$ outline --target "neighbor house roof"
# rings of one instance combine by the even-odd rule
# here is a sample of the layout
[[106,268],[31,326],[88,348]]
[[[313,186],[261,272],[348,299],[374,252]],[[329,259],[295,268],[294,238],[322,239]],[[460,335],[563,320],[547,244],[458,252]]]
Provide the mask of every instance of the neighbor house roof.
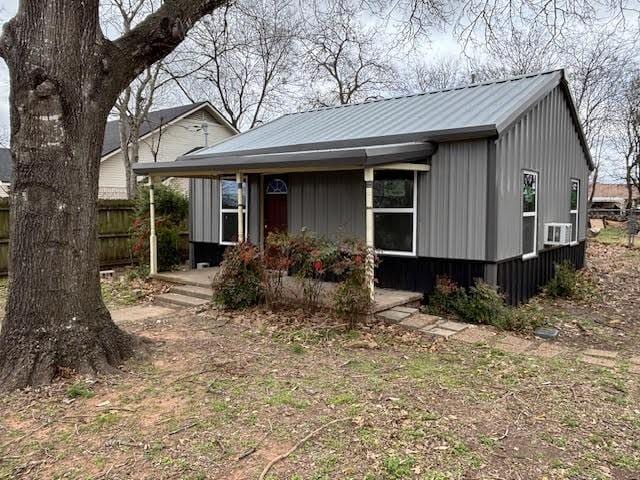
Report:
[[[218,111],[209,102],[205,101],[158,110],[150,111],[140,128],[140,139],[159,128],[197,111],[204,107],[208,109],[217,120],[235,133],[236,129],[230,125]],[[102,150],[103,157],[121,149],[119,126],[119,120],[107,121]]]
[[6,148],[0,148],[0,181],[6,183],[11,183],[12,165],[12,159],[10,149]]
[[[619,199],[626,200],[628,197],[628,190],[626,184],[612,184],[596,183],[593,197],[601,199]],[[634,188],[632,192],[632,198],[640,198],[640,193]]]

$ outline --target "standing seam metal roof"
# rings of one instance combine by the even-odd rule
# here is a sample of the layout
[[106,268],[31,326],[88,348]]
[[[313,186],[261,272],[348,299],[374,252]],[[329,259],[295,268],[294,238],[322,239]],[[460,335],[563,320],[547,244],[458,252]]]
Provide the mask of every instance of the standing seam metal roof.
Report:
[[[289,114],[183,158],[188,159],[255,154],[271,152],[314,149],[320,144],[355,141],[369,138],[407,136],[423,134],[422,140],[446,140],[447,136],[482,135],[498,134],[509,126],[522,113],[555,87],[566,82],[563,69],[482,83],[413,95],[368,101],[363,103],[328,107]],[[577,128],[590,163],[588,150],[578,123]],[[571,99],[572,112],[577,120],[577,115]]]

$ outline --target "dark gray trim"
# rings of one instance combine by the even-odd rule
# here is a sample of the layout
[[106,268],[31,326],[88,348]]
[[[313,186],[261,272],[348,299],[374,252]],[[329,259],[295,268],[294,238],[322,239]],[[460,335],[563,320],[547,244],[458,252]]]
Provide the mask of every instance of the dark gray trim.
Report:
[[499,222],[497,208],[498,203],[497,170],[497,164],[495,139],[489,139],[487,142],[487,178],[486,233],[485,246],[486,250],[485,257],[488,261],[496,260],[498,255],[497,250],[498,220]]
[[436,146],[431,142],[396,145],[380,145],[356,148],[307,151],[300,151],[285,153],[243,156],[217,157],[211,157],[175,162],[137,163],[133,165],[133,171],[138,174],[145,174],[152,175],[202,171],[203,174],[207,172],[232,172],[245,169],[256,169],[310,167],[357,167],[363,168],[368,165],[378,165],[397,162],[426,162],[428,157],[436,150]]
[[425,132],[416,132],[401,134],[327,141],[303,144],[293,144],[274,147],[221,152],[186,155],[178,158],[179,161],[183,161],[210,158],[234,158],[259,155],[291,153],[296,152],[307,152],[323,150],[357,148],[379,146],[394,146],[414,142],[423,143],[456,140],[471,138],[481,138],[488,136],[497,135],[496,125],[492,124]]

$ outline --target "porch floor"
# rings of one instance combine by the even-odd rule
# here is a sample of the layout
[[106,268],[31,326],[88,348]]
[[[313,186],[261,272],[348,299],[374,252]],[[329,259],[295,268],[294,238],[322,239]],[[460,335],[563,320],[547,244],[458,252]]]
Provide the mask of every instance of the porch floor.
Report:
[[[207,288],[211,288],[213,279],[219,270],[218,266],[209,268],[188,270],[184,271],[164,272],[153,275],[153,278],[167,282],[182,285],[188,285]],[[384,311],[398,306],[410,304],[421,301],[423,297],[422,293],[379,288],[375,288],[374,313]],[[301,299],[302,295],[298,284],[293,277],[285,276],[283,280],[283,284],[286,296],[296,299]],[[336,284],[329,282],[322,282],[321,287],[323,291],[320,295],[320,302],[326,306],[330,306],[331,294]]]

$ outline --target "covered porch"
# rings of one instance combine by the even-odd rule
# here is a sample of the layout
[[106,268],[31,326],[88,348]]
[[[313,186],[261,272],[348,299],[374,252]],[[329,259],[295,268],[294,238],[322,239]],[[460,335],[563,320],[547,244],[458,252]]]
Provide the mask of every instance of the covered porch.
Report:
[[[211,290],[212,282],[220,267],[205,268],[180,271],[157,273],[152,277],[173,284],[191,286]],[[376,288],[374,295],[374,305],[372,313],[378,313],[399,306],[403,306],[421,302],[423,294],[382,288]],[[293,277],[286,276],[282,279],[285,296],[295,301],[302,302],[302,293],[299,285]],[[332,290],[336,285],[329,282],[322,282],[321,287],[320,303],[326,307],[331,307],[330,302]]]
[[[282,228],[277,202],[272,201],[278,193],[278,186],[264,180],[278,180],[287,186],[281,177],[305,179],[313,175],[330,174],[351,179],[347,189],[349,208],[354,208],[354,218],[364,220],[359,237],[365,240],[368,249],[367,268],[367,285],[373,300],[382,310],[423,298],[420,294],[375,288],[374,273],[374,252],[393,255],[416,256],[417,173],[430,171],[429,159],[437,148],[431,142],[412,142],[332,148],[330,144],[318,149],[252,154],[193,154],[173,162],[134,165],[134,173],[148,176],[150,181],[150,269],[153,276],[159,276],[157,258],[157,241],[155,227],[155,208],[153,185],[163,177],[182,177],[194,179],[211,179],[216,182],[220,197],[218,206],[212,201],[210,207],[219,221],[217,245],[231,245],[251,240],[254,244],[263,245],[268,232],[275,227]],[[378,176],[391,197],[389,204],[374,204],[374,179],[378,181]],[[391,243],[402,244],[400,249],[381,247],[375,233],[377,223],[383,223]],[[198,278],[210,285],[208,277],[214,270],[202,272],[196,270],[191,275],[194,282]],[[320,208],[325,217],[330,219],[340,215],[341,208]],[[259,195],[248,195],[250,177],[257,186]],[[323,232],[310,229],[316,233],[333,235],[338,233],[334,225]],[[249,227],[247,210],[250,202],[251,208],[253,231]],[[284,231],[297,231],[297,226],[287,225],[285,220]],[[300,202],[289,199],[290,208],[298,208]],[[394,239],[396,229],[402,231],[402,239]],[[328,282],[324,288],[333,288]]]

